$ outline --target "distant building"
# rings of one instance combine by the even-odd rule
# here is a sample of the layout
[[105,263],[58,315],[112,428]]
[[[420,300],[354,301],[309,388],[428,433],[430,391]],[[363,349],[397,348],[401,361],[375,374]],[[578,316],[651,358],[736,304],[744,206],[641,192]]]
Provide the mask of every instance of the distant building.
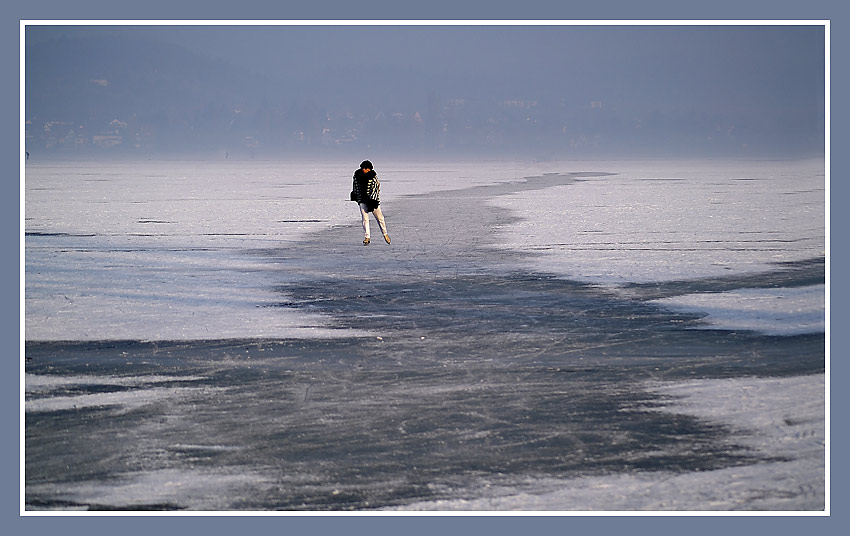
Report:
[[123,144],[123,137],[119,135],[94,135],[92,138],[92,142],[95,146],[103,148],[108,148],[117,146]]

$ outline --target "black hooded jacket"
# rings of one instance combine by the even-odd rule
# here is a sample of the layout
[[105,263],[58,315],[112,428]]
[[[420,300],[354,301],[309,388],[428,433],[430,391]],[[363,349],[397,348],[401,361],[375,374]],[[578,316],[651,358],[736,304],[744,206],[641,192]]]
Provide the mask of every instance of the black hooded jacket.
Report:
[[362,169],[358,169],[354,172],[353,181],[354,200],[360,203],[366,204],[370,213],[380,205],[380,185],[374,168],[367,173]]

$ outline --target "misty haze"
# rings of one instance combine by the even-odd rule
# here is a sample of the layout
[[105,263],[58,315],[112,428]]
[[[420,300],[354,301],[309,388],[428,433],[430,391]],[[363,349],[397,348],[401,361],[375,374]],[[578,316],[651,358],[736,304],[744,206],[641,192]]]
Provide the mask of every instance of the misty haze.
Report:
[[33,26],[26,29],[26,148],[31,154],[218,155],[281,157],[305,154],[496,155],[555,159],[587,156],[814,155],[822,153],[824,140],[824,29],[817,26],[519,26],[359,26],[305,26],[115,26],[93,27]]

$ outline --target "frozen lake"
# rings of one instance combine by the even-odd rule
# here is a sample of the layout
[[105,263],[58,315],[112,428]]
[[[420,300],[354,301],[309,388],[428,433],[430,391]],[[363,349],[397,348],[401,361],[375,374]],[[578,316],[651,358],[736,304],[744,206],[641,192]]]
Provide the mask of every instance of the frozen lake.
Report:
[[392,244],[363,245],[356,205],[346,200],[355,163],[202,162],[28,163],[25,183],[26,507],[32,509],[324,510],[328,509],[477,510],[821,510],[825,509],[825,181],[823,161],[542,162],[376,162]]

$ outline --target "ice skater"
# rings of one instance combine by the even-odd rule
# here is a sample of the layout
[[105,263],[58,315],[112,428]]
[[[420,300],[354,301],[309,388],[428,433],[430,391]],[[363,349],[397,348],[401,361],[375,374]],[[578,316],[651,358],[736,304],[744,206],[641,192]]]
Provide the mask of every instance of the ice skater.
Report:
[[371,161],[365,160],[354,173],[353,180],[353,190],[350,199],[357,202],[360,210],[365,238],[362,244],[369,245],[370,241],[370,231],[369,212],[373,214],[379,226],[385,240],[389,245],[391,241],[387,231],[386,224],[380,206],[380,184]]

